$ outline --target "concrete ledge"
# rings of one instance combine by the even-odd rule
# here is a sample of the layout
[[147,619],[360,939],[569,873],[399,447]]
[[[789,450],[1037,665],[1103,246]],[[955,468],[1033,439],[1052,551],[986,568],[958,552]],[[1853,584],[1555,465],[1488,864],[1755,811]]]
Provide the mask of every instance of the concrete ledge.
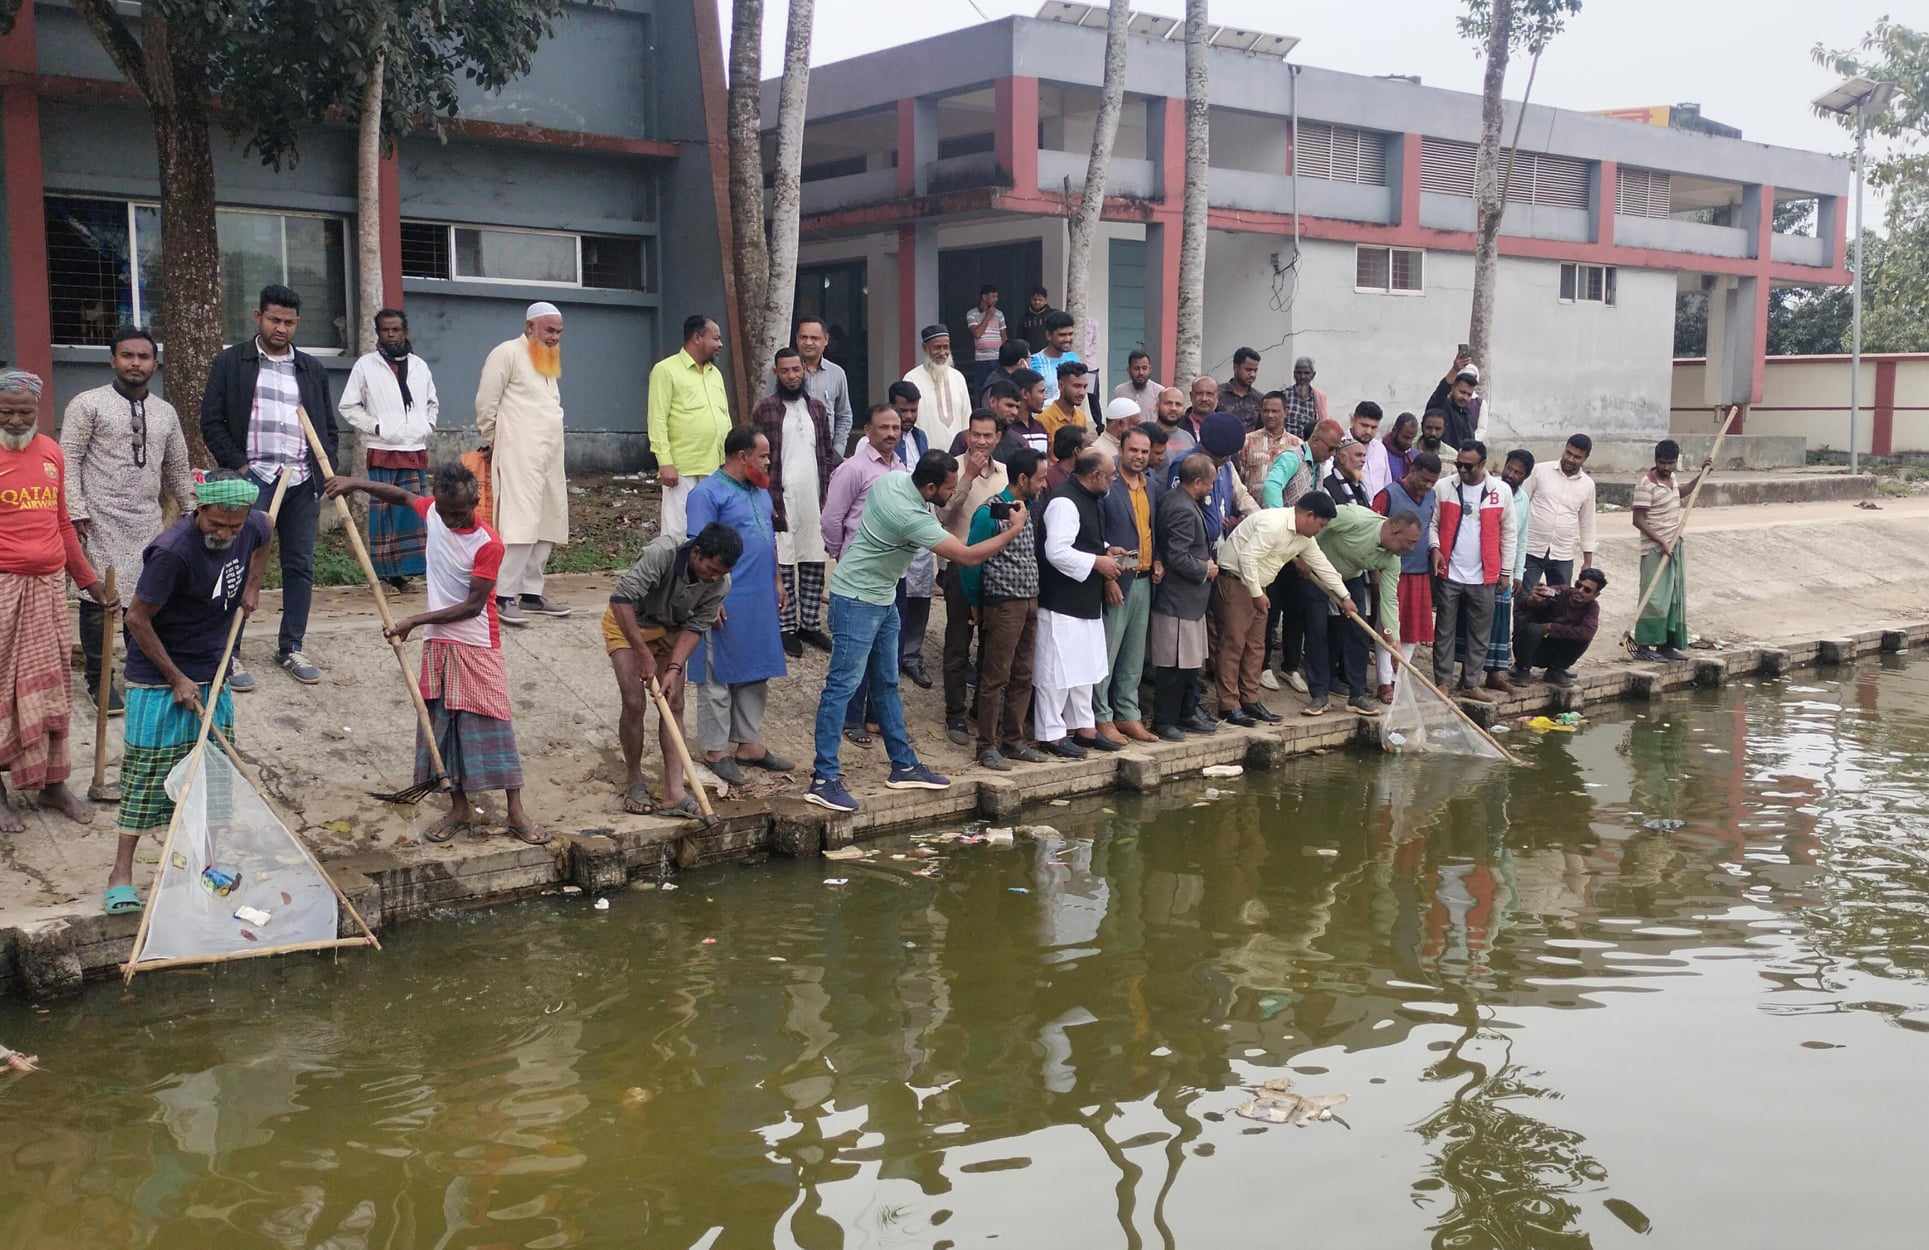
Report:
[[[1724,479],[1718,474],[1702,489],[1701,506],[1724,507],[1766,504],[1855,500],[1869,498],[1875,494],[1875,478],[1869,474],[1846,474],[1791,473],[1784,475]],[[1597,479],[1597,502],[1624,509],[1631,503],[1634,481],[1627,479]]]
[[[563,835],[544,848],[482,842],[452,858],[416,859],[384,851],[332,858],[323,864],[373,928],[379,930],[446,911],[513,900],[573,885],[587,895],[621,888],[630,879],[726,861],[751,861],[771,853],[804,858],[879,836],[981,817],[1012,823],[1027,803],[1112,790],[1144,791],[1212,764],[1239,763],[1256,770],[1278,768],[1294,755],[1319,753],[1354,741],[1378,749],[1379,720],[1341,712],[1252,730],[1225,729],[1178,743],[1139,744],[1126,751],[1061,764],[1030,766],[1005,775],[962,779],[949,790],[901,792],[867,800],[863,810],[848,817],[811,806],[794,796],[721,805],[718,824],[707,829],[688,821],[652,820],[635,829],[588,828]],[[1825,639],[1796,639],[1702,656],[1690,662],[1591,672],[1566,689],[1534,684],[1491,704],[1468,700],[1461,705],[1484,724],[1619,699],[1652,699],[1689,685],[1719,686],[1735,675],[1758,673],[1775,676],[1804,665],[1852,663],[1859,654],[1892,653],[1929,641],[1929,621]],[[84,978],[112,975],[131,948],[139,917],[77,912],[0,929],[0,993],[43,999],[74,991]],[[344,910],[339,929],[345,937],[356,931]]]

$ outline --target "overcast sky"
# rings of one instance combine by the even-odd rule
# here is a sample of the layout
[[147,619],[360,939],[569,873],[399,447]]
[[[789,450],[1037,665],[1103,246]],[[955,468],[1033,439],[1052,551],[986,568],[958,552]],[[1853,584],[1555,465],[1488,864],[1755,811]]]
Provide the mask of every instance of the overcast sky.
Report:
[[[1808,57],[1815,41],[1835,48],[1852,45],[1884,14],[1909,7],[1895,0],[1590,0],[1544,55],[1534,89],[1534,102],[1582,110],[1698,101],[1707,117],[1739,128],[1752,140],[1841,153],[1852,145],[1846,132],[1811,115],[1807,102],[1836,81]],[[1454,33],[1460,5],[1452,0],[1211,0],[1213,21],[1300,38],[1293,61],[1349,72],[1419,74],[1426,84],[1478,93],[1482,71],[1473,47]],[[992,19],[1038,12],[1039,0],[818,0],[813,38],[813,64],[820,65],[978,23],[974,5]],[[763,53],[766,77],[781,67],[786,3],[767,0]],[[1138,0],[1134,10],[1180,17],[1184,0]],[[1507,96],[1517,99],[1527,77],[1524,58],[1508,76]],[[719,0],[727,38],[731,5]],[[1872,197],[1866,209],[1875,225],[1880,206]]]

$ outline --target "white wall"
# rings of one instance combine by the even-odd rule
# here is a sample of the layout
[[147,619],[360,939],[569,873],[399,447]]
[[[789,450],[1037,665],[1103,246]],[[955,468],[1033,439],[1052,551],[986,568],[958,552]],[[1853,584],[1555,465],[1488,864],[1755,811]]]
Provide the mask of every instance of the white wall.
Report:
[[[1235,348],[1248,345],[1262,352],[1261,385],[1267,388],[1288,384],[1294,357],[1312,355],[1336,415],[1369,398],[1390,412],[1419,410],[1466,335],[1472,280],[1472,257],[1466,254],[1427,252],[1422,294],[1397,296],[1354,292],[1354,245],[1306,240],[1297,270],[1281,280],[1276,311],[1273,253],[1290,260],[1290,237],[1213,232],[1208,243],[1204,358],[1209,372],[1225,377]],[[1670,404],[1675,277],[1671,273],[1620,269],[1615,307],[1558,302],[1558,263],[1503,259],[1497,297],[1493,435],[1554,437],[1580,428],[1598,436],[1661,436],[1667,429]]]

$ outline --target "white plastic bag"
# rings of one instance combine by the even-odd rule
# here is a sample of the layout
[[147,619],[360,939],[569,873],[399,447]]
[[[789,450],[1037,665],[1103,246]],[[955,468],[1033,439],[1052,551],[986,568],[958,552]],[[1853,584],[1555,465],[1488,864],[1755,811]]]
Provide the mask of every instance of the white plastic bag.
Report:
[[1503,756],[1484,735],[1477,732],[1457,715],[1447,702],[1422,686],[1410,672],[1402,671],[1397,676],[1393,703],[1381,720],[1380,731],[1382,748],[1392,752],[1449,754],[1499,761]]

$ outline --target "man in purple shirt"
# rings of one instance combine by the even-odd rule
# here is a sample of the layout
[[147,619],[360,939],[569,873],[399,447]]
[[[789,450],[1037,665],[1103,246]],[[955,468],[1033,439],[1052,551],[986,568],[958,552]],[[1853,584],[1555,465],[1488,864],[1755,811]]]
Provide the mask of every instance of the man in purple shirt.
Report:
[[864,429],[865,438],[852,455],[838,465],[831,475],[822,512],[821,527],[826,549],[833,558],[840,557],[845,546],[855,535],[871,485],[886,473],[905,469],[895,453],[902,433],[901,419],[890,404],[878,404],[870,409]]

